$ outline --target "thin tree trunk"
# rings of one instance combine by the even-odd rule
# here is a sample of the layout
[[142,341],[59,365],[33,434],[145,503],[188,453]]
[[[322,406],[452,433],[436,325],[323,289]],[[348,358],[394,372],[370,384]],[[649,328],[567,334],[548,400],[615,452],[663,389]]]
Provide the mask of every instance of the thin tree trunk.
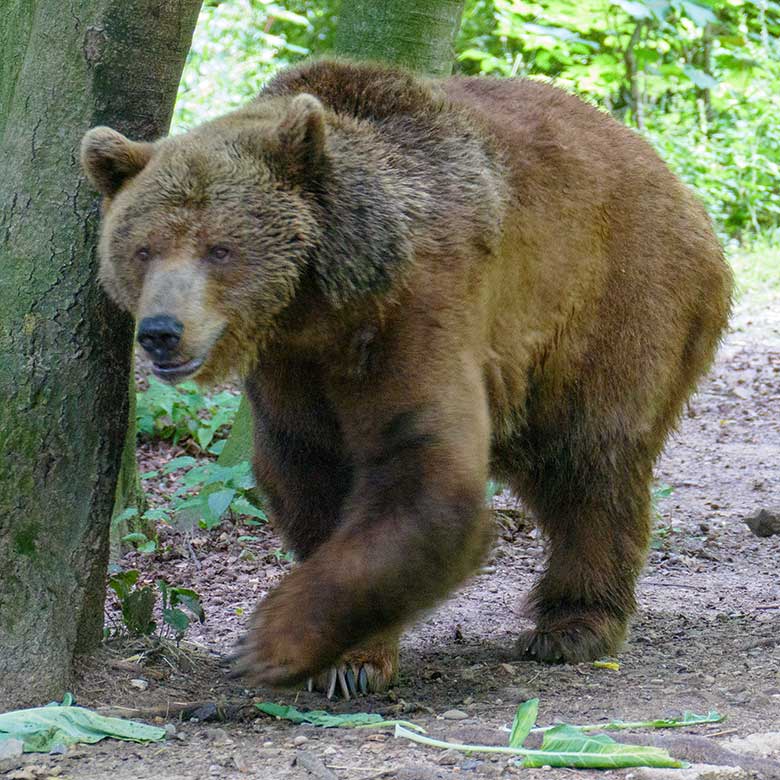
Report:
[[643,106],[634,48],[640,41],[645,21],[638,21],[624,52],[624,61],[626,68],[626,77],[628,84],[628,102],[631,107],[632,119],[639,130],[644,129]]
[[335,43],[336,52],[356,59],[385,61],[400,64],[417,71],[433,75],[447,75],[451,72],[454,53],[454,41],[460,25],[465,0],[342,0]]
[[108,302],[96,283],[97,199],[84,182],[79,169],[79,142],[87,127],[107,123],[136,138],[151,139],[168,128],[177,86],[202,0],[5,0],[0,28],[0,268],[0,710],[61,696],[69,681],[73,652],[92,647],[101,639],[110,520],[127,425],[132,322]]

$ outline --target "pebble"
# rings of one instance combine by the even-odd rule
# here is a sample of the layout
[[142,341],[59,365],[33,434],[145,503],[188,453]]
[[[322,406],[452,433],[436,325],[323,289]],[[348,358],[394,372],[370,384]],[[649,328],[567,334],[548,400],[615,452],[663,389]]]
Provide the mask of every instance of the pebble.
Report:
[[144,691],[148,689],[149,685],[148,681],[144,679],[139,678],[129,680],[131,686],[139,690]]
[[271,741],[266,741],[263,743],[263,747],[266,748],[272,748],[274,745],[275,744]]
[[217,743],[223,743],[229,741],[229,737],[226,731],[221,728],[207,728],[205,734],[206,738],[211,741]]
[[458,709],[452,709],[443,713],[442,718],[449,720],[461,720],[466,719],[470,716],[465,712]]
[[735,737],[726,741],[726,747],[737,752],[768,758],[774,754],[780,754],[780,732],[761,732],[751,734],[743,738]]
[[765,538],[774,535],[780,534],[780,507],[774,507],[769,509],[763,508],[755,514],[745,519],[745,522],[753,534],[760,538]]
[[336,748],[332,746],[328,746],[323,750],[322,755],[328,757],[335,755],[338,752]]
[[441,754],[438,759],[438,764],[445,766],[454,766],[461,760],[462,756],[459,752],[453,749],[448,749]]
[[297,735],[293,740],[294,746],[299,747],[305,744],[309,741],[307,737],[302,735]]
[[21,756],[23,752],[24,744],[22,740],[11,738],[0,741],[0,760]]
[[625,780],[748,780],[749,774],[743,769],[739,767],[722,766],[701,764],[694,764],[684,769],[654,768],[640,768],[633,770],[625,776]]

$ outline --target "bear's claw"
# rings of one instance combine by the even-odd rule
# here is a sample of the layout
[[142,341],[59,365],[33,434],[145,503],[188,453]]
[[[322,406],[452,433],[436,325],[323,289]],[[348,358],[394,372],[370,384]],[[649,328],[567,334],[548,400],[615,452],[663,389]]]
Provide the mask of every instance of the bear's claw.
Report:
[[344,701],[371,693],[378,693],[387,690],[393,678],[395,670],[382,669],[368,662],[354,663],[347,660],[342,663],[315,677],[309,677],[305,686],[309,692],[318,691],[324,693],[329,700],[333,698],[338,689]]

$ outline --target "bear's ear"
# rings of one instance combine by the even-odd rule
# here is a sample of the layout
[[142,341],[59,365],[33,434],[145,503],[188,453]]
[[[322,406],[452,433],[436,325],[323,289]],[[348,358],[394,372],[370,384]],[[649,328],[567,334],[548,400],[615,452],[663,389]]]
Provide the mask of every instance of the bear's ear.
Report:
[[307,93],[303,93],[294,97],[290,102],[286,113],[280,123],[277,131],[280,151],[284,165],[293,178],[307,179],[319,172],[325,160],[325,109],[317,98]]
[[87,132],[81,142],[81,162],[83,170],[94,187],[104,196],[113,196],[126,181],[139,173],[147,164],[151,158],[154,146],[150,143],[133,142],[118,132],[108,127],[95,127]]

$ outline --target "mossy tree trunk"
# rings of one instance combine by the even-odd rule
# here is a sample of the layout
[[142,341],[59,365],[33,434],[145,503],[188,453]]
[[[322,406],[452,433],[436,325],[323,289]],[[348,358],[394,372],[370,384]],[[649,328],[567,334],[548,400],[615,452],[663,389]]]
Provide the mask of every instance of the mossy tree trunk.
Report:
[[[445,76],[451,73],[454,55],[454,42],[460,27],[465,0],[342,0],[335,42],[335,53],[359,60],[382,61],[401,65],[426,75]],[[243,459],[251,459],[251,413],[246,398],[242,398],[240,407],[228,442],[219,460],[223,465],[232,465]]]
[[110,520],[127,425],[132,322],[111,305],[97,286],[95,246],[98,217],[97,199],[84,182],[78,164],[80,137],[91,126],[107,123],[138,139],[152,139],[166,131],[201,0],[4,0],[0,28],[0,256],[0,710],[61,696],[69,681],[73,653],[93,646],[101,639]]
[[342,0],[335,43],[336,52],[357,59],[392,62],[426,74],[441,76],[451,73],[454,51],[454,40],[459,29],[464,5],[464,0]]

